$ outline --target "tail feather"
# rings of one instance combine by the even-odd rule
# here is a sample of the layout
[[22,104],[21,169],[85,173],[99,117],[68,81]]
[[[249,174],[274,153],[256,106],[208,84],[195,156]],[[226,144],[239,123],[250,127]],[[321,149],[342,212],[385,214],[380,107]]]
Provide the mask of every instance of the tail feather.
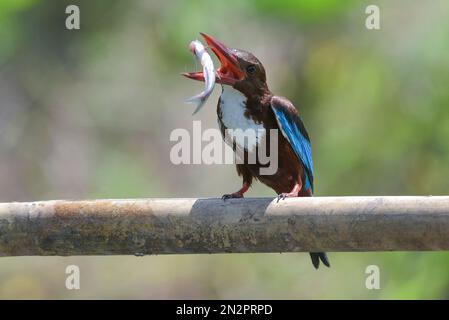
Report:
[[318,269],[320,264],[320,259],[325,266],[330,267],[330,264],[327,256],[326,253],[322,252],[311,252],[310,255],[312,262],[313,266],[317,269]]

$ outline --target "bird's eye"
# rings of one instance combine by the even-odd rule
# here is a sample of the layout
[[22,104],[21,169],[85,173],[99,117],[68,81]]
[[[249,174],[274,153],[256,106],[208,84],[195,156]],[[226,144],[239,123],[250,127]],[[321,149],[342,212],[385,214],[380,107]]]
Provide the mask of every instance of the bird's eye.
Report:
[[254,65],[250,65],[246,67],[246,70],[248,74],[254,74],[256,71],[256,66]]

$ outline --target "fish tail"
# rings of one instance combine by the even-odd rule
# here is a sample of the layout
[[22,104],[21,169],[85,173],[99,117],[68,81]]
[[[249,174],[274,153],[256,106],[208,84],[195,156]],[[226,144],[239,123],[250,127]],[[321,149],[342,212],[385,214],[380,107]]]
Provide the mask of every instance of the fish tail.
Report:
[[202,101],[202,96],[200,95],[196,95],[194,96],[189,98],[185,100],[186,103],[195,104],[201,103]]
[[196,104],[197,107],[196,108],[192,115],[196,114],[203,106],[206,100],[201,94],[194,96],[185,100],[186,103],[195,104]]

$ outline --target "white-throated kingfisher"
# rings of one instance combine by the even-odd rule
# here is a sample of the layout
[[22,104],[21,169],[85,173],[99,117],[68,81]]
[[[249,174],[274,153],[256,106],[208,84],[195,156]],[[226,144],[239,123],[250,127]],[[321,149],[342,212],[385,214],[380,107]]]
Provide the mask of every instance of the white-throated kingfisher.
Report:
[[[252,54],[244,50],[229,48],[209,35],[201,33],[210,48],[218,58],[221,65],[217,71],[217,82],[222,84],[222,91],[217,108],[218,122],[224,138],[227,143],[231,142],[234,149],[239,148],[243,149],[246,156],[257,149],[257,145],[263,141],[270,141],[270,129],[276,129],[283,133],[278,135],[278,169],[273,175],[260,175],[260,168],[264,166],[257,161],[253,163],[245,162],[237,164],[237,172],[243,179],[243,187],[236,192],[224,195],[223,199],[234,198],[242,198],[244,194],[250,187],[255,178],[276,191],[280,200],[289,197],[312,197],[314,183],[312,154],[310,138],[296,108],[288,99],[272,94],[267,85],[265,69],[259,60]],[[230,139],[226,135],[226,129],[239,129],[243,130],[252,129],[263,134],[258,134],[252,139],[240,139],[234,136]],[[312,252],[310,254],[314,267],[318,268],[321,260],[325,266],[330,266],[326,253],[322,252]],[[183,75],[194,80],[204,81],[204,76],[202,72],[190,72]]]

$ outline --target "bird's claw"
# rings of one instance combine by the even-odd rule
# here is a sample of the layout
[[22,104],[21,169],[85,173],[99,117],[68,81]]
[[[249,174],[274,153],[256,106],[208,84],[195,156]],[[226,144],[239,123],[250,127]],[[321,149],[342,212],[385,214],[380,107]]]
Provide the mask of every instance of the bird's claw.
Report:
[[239,198],[243,198],[243,194],[236,192],[231,194],[226,194],[222,196],[222,198],[224,201],[228,199]]
[[278,195],[277,198],[277,203],[281,200],[285,200],[289,195],[288,193],[282,193]]
[[277,202],[279,202],[281,200],[285,200],[287,198],[295,197],[299,196],[297,194],[292,192],[293,193],[282,193],[277,196]]

